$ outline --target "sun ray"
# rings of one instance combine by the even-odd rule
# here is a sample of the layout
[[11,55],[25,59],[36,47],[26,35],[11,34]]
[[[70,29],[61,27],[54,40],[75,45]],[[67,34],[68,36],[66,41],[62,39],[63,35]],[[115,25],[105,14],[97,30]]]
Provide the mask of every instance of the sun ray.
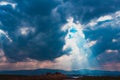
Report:
[[87,46],[87,39],[86,41],[85,36],[83,32],[82,26],[79,22],[75,23],[74,24],[74,20],[71,16],[68,20],[67,18],[68,23],[63,26],[62,29],[62,30],[67,32],[67,33],[64,40],[65,40],[65,43],[63,47],[63,51],[68,50],[66,49],[70,49],[70,51],[68,52],[71,56],[72,54],[72,60],[71,58],[72,66],[71,65],[72,69],[77,69],[82,67],[84,68],[88,68],[90,67],[89,63],[88,58],[92,53],[91,49],[90,48],[88,44]]

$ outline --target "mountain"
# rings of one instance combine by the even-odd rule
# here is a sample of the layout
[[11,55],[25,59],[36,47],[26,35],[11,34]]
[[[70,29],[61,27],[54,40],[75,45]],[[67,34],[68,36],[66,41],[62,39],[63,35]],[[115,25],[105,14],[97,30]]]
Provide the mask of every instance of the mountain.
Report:
[[59,72],[63,74],[65,74],[69,76],[120,76],[120,72],[118,71],[108,71],[94,70],[79,70],[67,71],[61,70],[47,69],[37,69],[35,70],[23,70],[9,71],[0,71],[0,75],[40,75],[50,73],[54,73]]

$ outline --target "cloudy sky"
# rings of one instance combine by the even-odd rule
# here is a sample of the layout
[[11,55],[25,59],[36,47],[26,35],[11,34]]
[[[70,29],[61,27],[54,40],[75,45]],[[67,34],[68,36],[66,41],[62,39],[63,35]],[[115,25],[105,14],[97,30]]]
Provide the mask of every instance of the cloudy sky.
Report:
[[[120,70],[120,5],[119,7],[120,1],[118,0],[83,0],[0,0],[0,70],[26,70],[42,68],[68,70],[81,69],[104,70],[116,71]],[[79,62],[79,60],[74,61],[75,58],[71,55],[71,50],[67,49],[68,50],[63,50],[64,46],[67,45],[67,41],[65,38],[68,33],[67,31],[62,30],[64,26],[65,26],[70,23],[70,17],[74,18],[74,19],[71,23],[72,24],[76,25],[80,24],[82,26],[82,30],[84,37],[83,41],[85,41],[83,45],[81,46],[88,45],[89,52],[83,53],[88,55],[89,53],[89,56],[85,57],[82,55],[81,49],[84,51],[82,47],[77,47],[80,49],[79,54],[79,56],[83,58]],[[81,43],[81,39],[77,38],[76,39]],[[71,49],[74,49],[73,53],[76,50],[73,48]],[[75,56],[74,57],[78,58],[80,57]],[[86,60],[88,61],[84,61],[84,59]]]

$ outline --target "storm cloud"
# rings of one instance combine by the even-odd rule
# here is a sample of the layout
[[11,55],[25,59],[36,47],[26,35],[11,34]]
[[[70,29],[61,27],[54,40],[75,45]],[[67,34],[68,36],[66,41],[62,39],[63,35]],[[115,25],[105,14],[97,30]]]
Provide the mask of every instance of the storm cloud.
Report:
[[[27,60],[28,58],[31,59],[39,61],[45,61],[47,60],[51,62],[51,64],[54,64],[54,61],[67,54],[66,52],[62,51],[62,49],[64,45],[65,44],[64,39],[66,33],[61,31],[61,27],[66,23],[66,19],[71,16],[74,17],[75,21],[79,21],[83,26],[83,31],[85,35],[85,39],[88,40],[91,49],[94,56],[93,60],[97,58],[99,63],[100,61],[100,65],[105,65],[104,61],[105,62],[109,61],[109,59],[104,59],[105,57],[104,55],[109,56],[107,57],[111,56],[111,63],[117,62],[117,64],[120,60],[118,56],[120,56],[119,51],[120,53],[120,43],[119,45],[120,39],[120,21],[119,23],[120,17],[120,5],[119,7],[120,1],[116,0],[106,0],[108,1],[100,0],[101,1],[93,0],[28,0],[1,0],[0,3],[0,30],[4,31],[9,37],[12,41],[11,43],[5,36],[0,34],[0,45],[1,51],[2,49],[4,53],[4,57],[8,58],[7,59],[7,62],[23,62]],[[110,51],[110,50],[117,55],[109,55]],[[116,50],[118,52],[113,52]],[[112,58],[116,58],[115,60]]]

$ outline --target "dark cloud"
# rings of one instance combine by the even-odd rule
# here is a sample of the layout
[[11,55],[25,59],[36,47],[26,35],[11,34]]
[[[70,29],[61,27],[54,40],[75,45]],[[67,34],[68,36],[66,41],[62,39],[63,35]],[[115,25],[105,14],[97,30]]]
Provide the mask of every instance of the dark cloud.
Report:
[[28,0],[30,1],[22,0],[17,1],[19,0],[14,0],[17,2],[18,6],[17,6],[21,12],[23,12],[27,14],[27,15],[34,16],[39,15],[44,16],[48,16],[50,14],[52,9],[57,6],[58,3],[56,1],[52,0],[53,1],[47,0],[42,1],[40,0]]
[[[67,17],[72,16],[83,23],[87,23],[92,19],[110,13],[112,13],[120,9],[120,1],[116,0],[106,0],[108,1],[100,0],[101,1],[93,0],[63,0],[63,3],[58,2],[60,1],[54,0],[28,0],[30,1],[24,0],[11,0],[11,2],[13,2],[17,4],[16,8],[14,9],[9,5],[4,6],[0,6],[0,20],[2,23],[1,29],[2,29],[8,32],[9,36],[10,36],[14,42],[10,43],[5,40],[3,43],[3,47],[5,54],[11,62],[12,61],[20,61],[25,59],[29,57],[30,58],[40,60],[51,60],[64,54],[62,51],[62,48],[64,43],[65,42],[61,41],[61,37],[64,36],[60,31],[60,26],[64,24]],[[107,28],[99,28],[95,30],[89,30],[85,32],[86,38],[88,38],[92,40],[96,40],[100,38],[100,40],[96,45],[91,48],[95,49],[93,51],[95,55],[98,55],[103,52],[107,49],[118,49],[119,46],[113,43],[112,44],[112,40],[116,35],[119,31],[118,29],[114,29],[105,27]],[[26,36],[19,35],[18,30],[22,27],[26,27],[30,28],[33,27],[37,30],[33,33],[29,33],[29,34],[30,35]],[[56,7],[56,11],[52,11],[55,9]]]
[[60,7],[59,7],[58,11],[61,15],[68,16],[73,16],[77,19],[84,23],[89,22],[90,19],[91,21],[91,19],[99,17],[99,16],[114,12],[120,9],[120,5],[119,7],[120,1],[116,0],[106,0],[108,1],[100,0],[101,1],[93,0],[64,0],[64,4]]
[[[0,12],[1,19],[0,19],[3,25],[3,30],[7,31],[11,38],[12,38],[13,42],[9,44],[8,43],[10,42],[5,42],[5,40],[3,44],[4,46],[4,51],[6,55],[9,59],[10,60],[14,62],[15,61],[20,61],[25,59],[28,57],[35,59],[42,60],[51,60],[61,55],[62,55],[61,49],[62,49],[63,42],[60,42],[60,39],[61,33],[59,33],[59,29],[58,24],[54,23],[52,23],[51,12],[53,8],[57,6],[58,3],[57,2],[52,0],[53,1],[46,0],[42,1],[38,0],[34,1],[35,0],[28,0],[30,1],[22,0],[21,1],[15,0],[17,1],[13,1],[18,4],[14,10],[10,5],[5,6],[1,6],[1,14]],[[19,35],[20,33],[18,30],[23,27],[27,27],[30,28],[32,27],[36,29],[35,33],[32,34],[32,33],[27,36]]]

